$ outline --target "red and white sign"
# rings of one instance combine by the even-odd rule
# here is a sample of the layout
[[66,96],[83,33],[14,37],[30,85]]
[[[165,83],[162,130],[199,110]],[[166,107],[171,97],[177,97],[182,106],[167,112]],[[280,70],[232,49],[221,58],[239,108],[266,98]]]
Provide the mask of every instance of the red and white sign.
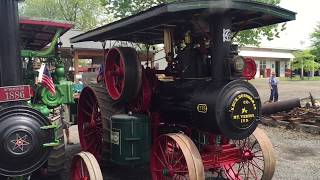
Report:
[[0,102],[18,101],[23,100],[27,100],[31,99],[31,87],[27,85],[23,85],[19,86],[12,86],[0,87]]

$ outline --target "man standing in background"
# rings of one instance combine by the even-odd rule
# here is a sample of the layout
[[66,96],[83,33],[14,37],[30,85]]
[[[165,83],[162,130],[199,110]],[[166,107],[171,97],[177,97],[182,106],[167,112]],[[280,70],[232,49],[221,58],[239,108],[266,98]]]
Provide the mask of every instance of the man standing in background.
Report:
[[278,84],[279,80],[276,77],[276,76],[275,72],[273,72],[271,77],[269,78],[268,83],[268,84],[270,88],[271,92],[269,100],[269,102],[277,102],[278,100]]

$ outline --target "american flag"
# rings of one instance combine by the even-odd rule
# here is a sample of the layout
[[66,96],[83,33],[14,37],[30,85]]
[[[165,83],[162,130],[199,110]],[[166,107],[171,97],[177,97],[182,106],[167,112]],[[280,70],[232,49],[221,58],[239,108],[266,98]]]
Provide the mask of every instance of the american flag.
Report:
[[42,77],[41,81],[42,85],[48,89],[51,93],[53,95],[55,95],[56,91],[55,93],[55,86],[54,84],[48,68],[45,64],[45,68],[44,68]]

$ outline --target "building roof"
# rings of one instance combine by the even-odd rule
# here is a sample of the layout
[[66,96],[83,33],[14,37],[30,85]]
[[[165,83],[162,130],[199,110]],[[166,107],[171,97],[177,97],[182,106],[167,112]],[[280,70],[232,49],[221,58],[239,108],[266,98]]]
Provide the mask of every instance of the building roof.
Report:
[[291,53],[297,50],[293,49],[289,49],[281,48],[274,49],[276,48],[271,48],[247,47],[242,47],[241,46],[239,55],[247,57],[262,58],[266,58],[285,59],[293,59],[294,57],[295,56]]
[[[101,50],[103,49],[102,44],[101,42],[96,42],[90,41],[84,42],[72,43],[71,45],[70,40],[70,39],[83,33],[83,31],[79,30],[75,30],[73,29],[68,31],[60,38],[62,43],[63,43],[62,48],[70,48],[72,44],[73,46],[73,48],[76,49],[86,49],[91,50],[89,49],[96,50]],[[108,42],[106,45],[106,49],[107,48],[110,46]]]

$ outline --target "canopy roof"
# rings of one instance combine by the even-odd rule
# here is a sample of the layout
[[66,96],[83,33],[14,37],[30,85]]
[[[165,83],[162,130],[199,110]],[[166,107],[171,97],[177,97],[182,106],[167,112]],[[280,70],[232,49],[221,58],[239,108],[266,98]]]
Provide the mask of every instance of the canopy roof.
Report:
[[74,26],[73,24],[69,22],[57,21],[42,19],[31,18],[21,17],[20,20],[20,25],[21,47],[22,49],[33,50],[40,50],[50,43],[55,35],[57,29],[61,29],[63,30],[61,35],[70,29]]
[[[219,13],[226,13],[230,15],[232,19],[232,30],[235,32],[274,24],[294,20],[296,13],[279,7],[257,2],[245,0],[195,0],[191,1],[187,1],[164,4],[154,7],[134,15],[90,31],[75,37],[71,39],[71,42],[92,41],[117,40],[127,41],[150,44],[157,44],[163,42],[163,29],[168,27],[173,28],[184,26],[193,25],[191,21],[198,20],[208,20],[210,16]],[[213,21],[215,19],[209,19]]]

